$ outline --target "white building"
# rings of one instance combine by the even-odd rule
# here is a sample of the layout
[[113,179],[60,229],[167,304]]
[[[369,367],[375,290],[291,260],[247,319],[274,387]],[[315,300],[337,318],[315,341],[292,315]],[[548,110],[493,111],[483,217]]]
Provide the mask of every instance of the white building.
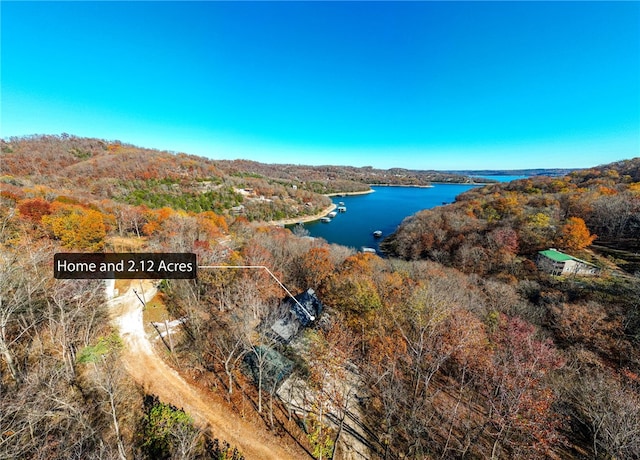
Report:
[[542,270],[554,275],[598,275],[599,269],[594,265],[552,248],[551,249],[538,252],[537,266]]

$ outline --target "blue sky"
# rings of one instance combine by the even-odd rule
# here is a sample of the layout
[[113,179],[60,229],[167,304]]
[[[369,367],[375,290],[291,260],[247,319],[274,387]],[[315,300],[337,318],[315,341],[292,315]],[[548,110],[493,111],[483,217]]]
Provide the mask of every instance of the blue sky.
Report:
[[542,167],[587,167],[640,155],[640,2],[52,2],[1,2],[1,137],[40,133],[90,136],[217,158],[243,158],[272,163],[330,164],[421,169],[504,169]]

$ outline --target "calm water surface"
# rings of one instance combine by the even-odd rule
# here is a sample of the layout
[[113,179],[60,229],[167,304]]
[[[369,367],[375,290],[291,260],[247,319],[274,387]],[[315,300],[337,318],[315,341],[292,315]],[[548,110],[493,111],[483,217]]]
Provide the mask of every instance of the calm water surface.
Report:
[[[365,195],[348,196],[332,198],[334,203],[344,202],[348,212],[338,214],[330,223],[323,223],[319,221],[304,224],[311,236],[323,238],[329,242],[356,248],[360,250],[363,246],[378,249],[379,241],[394,232],[403,219],[414,214],[420,210],[427,209],[447,203],[453,202],[457,195],[474,187],[470,185],[442,185],[436,184],[431,188],[397,187],[371,187],[375,192]],[[382,238],[375,238],[372,233],[377,230],[383,231]]]
[[[428,209],[447,203],[453,202],[456,196],[476,186],[455,184],[434,184],[433,188],[403,187],[372,187],[374,194],[339,197],[332,197],[333,202],[337,205],[342,201],[347,208],[347,213],[339,213],[329,224],[318,221],[305,224],[305,228],[309,231],[311,236],[323,238],[329,242],[351,247],[359,250],[363,247],[370,247],[379,251],[379,244],[382,239],[394,232],[403,220],[421,210]],[[528,176],[482,176],[502,182],[507,182],[518,179],[526,178]],[[372,233],[377,230],[382,231],[382,238],[375,238]]]

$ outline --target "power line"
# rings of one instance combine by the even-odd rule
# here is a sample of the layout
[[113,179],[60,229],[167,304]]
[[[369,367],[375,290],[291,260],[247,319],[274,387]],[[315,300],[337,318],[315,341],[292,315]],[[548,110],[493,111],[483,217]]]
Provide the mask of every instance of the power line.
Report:
[[308,317],[310,321],[314,321],[315,317],[300,303],[284,285],[271,271],[268,267],[264,266],[252,265],[237,265],[233,266],[229,265],[210,265],[206,266],[198,266],[198,269],[263,269],[267,271],[270,275],[283,289],[289,296],[302,310]]

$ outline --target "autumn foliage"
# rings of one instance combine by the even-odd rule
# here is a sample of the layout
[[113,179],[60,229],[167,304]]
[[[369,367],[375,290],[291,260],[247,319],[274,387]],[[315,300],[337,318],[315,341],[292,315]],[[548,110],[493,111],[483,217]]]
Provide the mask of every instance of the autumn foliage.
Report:
[[102,250],[104,247],[104,242],[106,234],[105,217],[101,212],[94,210],[85,208],[75,205],[70,205],[54,202],[51,206],[51,214],[42,217],[42,221],[44,225],[53,235],[57,239],[68,249],[74,249],[95,252]]
[[43,216],[51,214],[51,204],[47,201],[41,198],[36,198],[32,199],[27,199],[18,203],[18,208],[21,216],[35,223],[39,223]]
[[579,250],[589,246],[596,238],[596,235],[592,235],[586,225],[583,219],[579,217],[570,217],[561,229],[561,241],[564,248],[571,250]]
[[469,190],[456,198],[456,202],[447,206],[422,211],[406,219],[394,234],[383,242],[382,246],[388,254],[412,260],[427,259],[460,268],[465,271],[481,274],[492,274],[504,271],[517,272],[525,268],[516,258],[520,257],[531,258],[539,251],[554,247],[575,251],[586,249],[598,238],[598,243],[634,239],[640,232],[640,196],[636,193],[640,158],[574,173],[561,178],[535,177]]
[[[640,228],[640,161],[634,160],[578,172],[562,178],[535,178],[475,189],[458,197],[456,203],[419,213],[406,220],[386,248],[399,258],[363,254],[317,239],[299,238],[287,229],[256,225],[249,220],[291,212],[304,201],[324,202],[310,191],[341,185],[362,189],[361,183],[315,183],[315,178],[341,172],[331,168],[282,167],[275,178],[268,175],[272,167],[234,162],[213,162],[186,155],[144,150],[119,142],[48,136],[2,143],[7,189],[0,201],[0,458],[145,458],[135,442],[147,447],[154,434],[135,425],[150,419],[115,353],[95,362],[88,373],[85,356],[98,350],[110,333],[101,282],[52,280],[50,266],[53,253],[64,251],[111,251],[117,240],[148,251],[197,252],[199,264],[268,267],[294,295],[313,287],[324,305],[323,314],[287,344],[274,337],[274,323],[290,312],[283,288],[264,270],[199,270],[198,280],[163,280],[161,294],[169,316],[188,319],[171,336],[170,361],[203,390],[215,387],[228,403],[223,410],[240,411],[277,433],[281,428],[314,455],[341,457],[341,450],[356,438],[364,446],[362,456],[373,459],[478,458],[639,458],[640,284],[636,276],[552,278],[537,271],[532,255],[552,245],[577,252],[605,239],[634,239]],[[280,387],[248,378],[245,356],[271,356],[280,353],[291,366]],[[191,432],[188,424],[177,424],[162,442],[162,451],[169,452]],[[118,402],[95,385],[117,377],[111,395],[128,397]],[[302,171],[314,179],[294,190],[291,177]],[[235,200],[246,200],[245,215],[227,212]],[[286,393],[308,399],[287,405]],[[117,441],[113,423],[121,422],[123,437]],[[157,428],[176,410],[162,412]],[[46,174],[46,184],[38,183],[37,174]],[[253,189],[237,197],[239,186]],[[118,456],[118,441],[127,448]],[[406,182],[421,179],[409,173]]]
[[330,253],[328,249],[324,247],[314,247],[309,250],[302,258],[300,262],[300,268],[303,278],[303,282],[307,285],[316,289],[329,277],[334,268],[333,264],[330,257]]

